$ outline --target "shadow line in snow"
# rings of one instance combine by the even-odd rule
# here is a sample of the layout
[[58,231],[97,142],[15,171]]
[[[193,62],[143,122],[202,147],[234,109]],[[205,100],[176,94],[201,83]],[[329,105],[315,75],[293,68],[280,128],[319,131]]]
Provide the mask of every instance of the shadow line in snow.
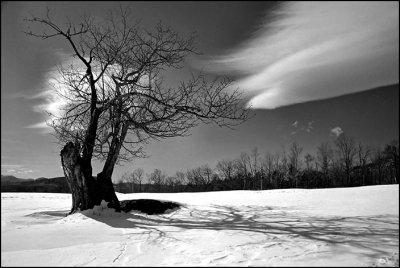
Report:
[[54,222],[67,216],[69,211],[70,210],[54,210],[50,211],[38,211],[24,216],[28,217],[34,220],[31,224],[50,224]]
[[[354,246],[363,250],[364,254],[374,258],[378,258],[387,253],[384,248],[399,248],[399,216],[389,215],[342,217],[323,217],[313,216],[287,211],[277,210],[272,207],[262,207],[258,206],[248,207],[213,206],[208,208],[184,207],[170,214],[150,215],[139,213],[121,213],[121,217],[86,216],[115,228],[134,228],[136,233],[140,229],[152,239],[177,239],[167,234],[187,230],[196,230],[235,231],[244,233],[248,235],[263,234],[269,239],[283,243],[289,243],[297,238],[306,239],[312,242],[321,242],[327,244],[340,244]],[[167,227],[174,227],[166,231]]]

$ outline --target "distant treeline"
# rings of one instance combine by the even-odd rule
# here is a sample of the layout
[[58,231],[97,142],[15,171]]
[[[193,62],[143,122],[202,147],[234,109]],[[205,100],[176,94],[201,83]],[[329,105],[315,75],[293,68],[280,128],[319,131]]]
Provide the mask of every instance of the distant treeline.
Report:
[[30,179],[30,180],[19,179],[14,177],[14,180],[3,180],[3,177],[7,177],[2,175],[1,188],[1,192],[39,192],[62,193],[70,193],[69,187],[64,177],[60,177],[48,179],[46,178],[41,178],[34,180]]
[[268,152],[262,155],[256,146],[250,153],[242,153],[235,159],[227,159],[219,161],[213,170],[207,164],[184,172],[178,170],[174,176],[170,176],[156,168],[152,173],[145,176],[141,168],[125,173],[115,185],[115,190],[122,193],[139,192],[169,192],[202,191],[247,190],[257,190],[291,188],[317,188],[348,187],[387,184],[397,184],[399,176],[399,143],[397,139],[382,147],[373,148],[358,142],[352,137],[342,134],[333,143],[325,142],[318,147],[316,154],[303,153],[303,148],[295,141],[287,151],[283,150],[279,153],[272,154]]
[[[250,153],[241,153],[236,159],[227,159],[219,161],[213,170],[207,165],[203,165],[185,172],[178,171],[171,177],[157,168],[151,174],[144,174],[143,169],[139,168],[125,174],[114,183],[115,190],[122,193],[141,192],[185,192],[208,191],[241,190],[258,190],[292,188],[317,188],[348,187],[387,184],[397,184],[399,176],[399,140],[392,141],[383,147],[374,148],[356,141],[342,133],[333,143],[325,142],[318,147],[316,154],[303,153],[303,148],[295,141],[287,151],[283,150],[279,153],[272,154],[268,152],[262,154],[256,146]],[[41,178],[34,180],[24,180],[9,176],[2,176],[1,187],[1,192],[37,192],[70,193],[69,187],[64,177],[50,178]]]

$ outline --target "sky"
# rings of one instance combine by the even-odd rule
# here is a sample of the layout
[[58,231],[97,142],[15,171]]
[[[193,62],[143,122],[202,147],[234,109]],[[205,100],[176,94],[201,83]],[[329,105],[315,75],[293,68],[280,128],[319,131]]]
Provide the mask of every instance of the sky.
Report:
[[[113,178],[117,178],[127,171],[140,167],[148,174],[157,167],[170,175],[206,164],[214,168],[218,160],[237,158],[241,152],[249,152],[256,146],[262,155],[268,151],[273,153],[288,149],[295,140],[304,148],[303,152],[315,153],[318,146],[324,141],[332,141],[343,132],[364,143],[381,146],[399,137],[399,98],[398,94],[399,68],[399,12],[398,2],[271,2],[267,1],[201,2],[145,2],[121,2],[121,6],[129,6],[144,28],[151,28],[160,20],[183,36],[197,32],[196,46],[201,55],[188,57],[183,69],[170,75],[167,80],[171,82],[186,79],[189,73],[202,70],[212,77],[226,75],[234,78],[234,87],[238,87],[244,92],[247,106],[251,107],[253,117],[233,130],[211,125],[201,125],[191,130],[191,136],[151,142],[145,148],[149,158],[135,160],[116,167]],[[58,22],[63,23],[67,17],[75,23],[84,11],[101,20],[109,10],[118,7],[118,2],[112,1],[86,2],[33,2],[1,2],[1,175],[14,175],[21,178],[30,178],[63,176],[59,154],[61,147],[55,140],[45,122],[48,118],[44,110],[57,110],[49,80],[57,65],[69,60],[71,50],[62,38],[43,40],[27,36],[22,32],[29,26],[23,19],[31,14],[44,15],[47,5]],[[101,163],[93,161],[95,173],[100,171]]]

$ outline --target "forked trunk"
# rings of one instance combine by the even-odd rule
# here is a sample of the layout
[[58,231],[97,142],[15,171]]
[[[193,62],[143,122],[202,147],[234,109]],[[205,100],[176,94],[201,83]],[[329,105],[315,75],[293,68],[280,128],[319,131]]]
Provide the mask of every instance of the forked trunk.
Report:
[[99,173],[95,179],[92,175],[92,171],[91,164],[83,161],[79,154],[78,148],[71,142],[68,142],[61,151],[60,155],[65,177],[72,193],[72,207],[70,213],[71,214],[79,210],[85,210],[93,208],[96,205],[100,205],[102,200],[109,202],[108,207],[115,208],[116,212],[120,212],[120,203],[115,193],[111,179],[111,177],[103,175],[103,173]]

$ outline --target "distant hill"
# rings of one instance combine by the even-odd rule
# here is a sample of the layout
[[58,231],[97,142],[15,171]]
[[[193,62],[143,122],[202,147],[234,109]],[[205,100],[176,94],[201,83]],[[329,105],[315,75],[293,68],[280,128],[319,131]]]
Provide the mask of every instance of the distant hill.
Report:
[[69,187],[64,177],[46,178],[42,177],[34,180],[32,179],[24,179],[18,178],[14,176],[7,176],[1,175],[1,192],[40,192],[63,193],[70,193]]
[[24,179],[9,175],[1,175],[1,192],[38,192],[61,193],[70,193],[70,190],[68,184],[65,179],[65,177],[60,177],[48,178],[42,177],[35,179]]
[[1,183],[5,182],[9,183],[13,183],[27,181],[33,181],[33,179],[24,179],[18,178],[14,176],[8,175],[1,175]]

